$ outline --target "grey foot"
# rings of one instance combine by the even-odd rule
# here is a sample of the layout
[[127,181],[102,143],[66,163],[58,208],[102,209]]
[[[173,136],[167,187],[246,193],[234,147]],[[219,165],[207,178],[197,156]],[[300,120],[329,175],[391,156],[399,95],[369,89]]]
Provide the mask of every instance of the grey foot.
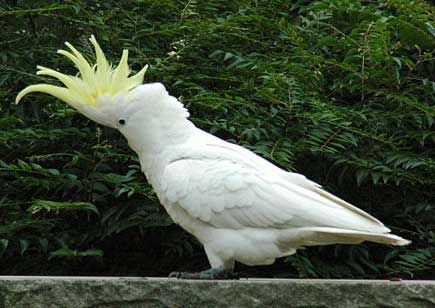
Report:
[[184,272],[173,272],[169,274],[169,278],[185,279],[208,280],[234,280],[239,279],[239,275],[231,270],[220,268],[211,268],[211,269],[199,272],[194,273]]

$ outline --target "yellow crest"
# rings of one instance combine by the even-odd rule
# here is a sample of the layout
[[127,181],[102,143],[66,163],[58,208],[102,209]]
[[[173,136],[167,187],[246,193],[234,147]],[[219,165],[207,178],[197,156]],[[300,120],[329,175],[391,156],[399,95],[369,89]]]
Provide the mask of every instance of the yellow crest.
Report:
[[72,51],[58,50],[58,53],[64,55],[73,62],[78,69],[80,74],[79,76],[74,76],[61,73],[52,69],[46,68],[38,65],[37,75],[45,75],[55,77],[65,85],[65,87],[56,86],[47,84],[38,84],[29,86],[24,89],[17,95],[16,104],[27,94],[33,92],[42,92],[56,97],[75,107],[81,104],[86,104],[96,107],[96,98],[104,94],[114,95],[120,92],[126,93],[130,90],[138,85],[142,84],[148,65],[145,66],[140,72],[133,76],[129,77],[130,71],[128,65],[128,50],[123,50],[122,56],[118,65],[114,70],[108,61],[93,35],[91,35],[90,40],[95,49],[96,57],[96,64],[91,66],[83,56],[74,46],[67,42],[65,44]]

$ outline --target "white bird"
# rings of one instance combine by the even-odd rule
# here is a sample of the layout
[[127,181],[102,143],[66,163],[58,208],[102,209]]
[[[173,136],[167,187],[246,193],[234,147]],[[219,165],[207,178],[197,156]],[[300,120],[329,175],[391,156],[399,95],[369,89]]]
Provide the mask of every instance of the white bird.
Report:
[[294,254],[298,248],[315,245],[344,244],[355,244],[368,241],[394,245],[408,245],[410,241],[389,233],[389,229],[374,217],[326,191],[303,175],[283,170],[244,148],[220,139],[196,127],[188,119],[189,113],[175,97],[170,96],[161,83],[142,84],[147,66],[133,77],[128,77],[130,72],[127,62],[128,53],[125,49],[117,69],[113,69],[106,59],[93,35],[90,40],[96,51],[97,65],[91,66],[71,44],[66,43],[71,52],[61,50],[57,51],[69,58],[79,70],[81,76],[70,76],[38,65],[38,75],[47,75],[59,79],[66,87],[43,84],[29,86],[19,93],[16,102],[30,92],[44,92],[61,99],[95,122],[118,129],[127,139],[130,146],[139,156],[142,169],[170,217],[184,229],[193,235],[202,243],[211,266],[210,270],[197,273],[177,273],[173,276],[184,278],[208,278],[231,277],[235,261],[250,265],[272,264],[277,258]]

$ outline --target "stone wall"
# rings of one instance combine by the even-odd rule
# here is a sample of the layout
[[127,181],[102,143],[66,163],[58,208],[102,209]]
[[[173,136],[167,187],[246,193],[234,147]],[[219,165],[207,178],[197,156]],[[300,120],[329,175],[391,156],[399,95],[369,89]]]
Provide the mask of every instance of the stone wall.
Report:
[[435,281],[385,281],[351,280],[318,280],[242,279],[238,281],[188,281],[160,278],[72,277],[5,277],[0,277],[0,308],[86,308],[104,308],[169,307],[173,308],[224,307],[288,307],[311,308],[353,308],[359,307],[399,308],[435,307]]

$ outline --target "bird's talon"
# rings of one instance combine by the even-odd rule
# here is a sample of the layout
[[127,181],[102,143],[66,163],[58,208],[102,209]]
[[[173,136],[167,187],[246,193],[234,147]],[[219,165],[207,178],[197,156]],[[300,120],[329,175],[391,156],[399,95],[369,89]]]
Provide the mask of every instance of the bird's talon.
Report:
[[239,274],[234,272],[231,270],[224,270],[220,268],[209,269],[205,271],[193,273],[185,272],[171,272],[168,277],[170,278],[183,279],[207,280],[236,280],[240,279]]
[[182,274],[181,272],[171,272],[168,277],[170,278],[174,278],[179,279],[181,278]]

